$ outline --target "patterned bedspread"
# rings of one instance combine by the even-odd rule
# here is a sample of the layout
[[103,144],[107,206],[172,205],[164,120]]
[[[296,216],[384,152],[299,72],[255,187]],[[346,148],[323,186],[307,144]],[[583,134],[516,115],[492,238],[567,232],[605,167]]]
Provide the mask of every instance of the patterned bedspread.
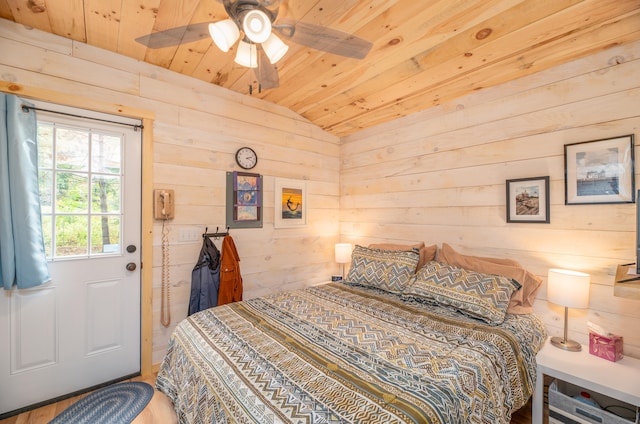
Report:
[[157,388],[172,398],[180,423],[442,423],[509,423],[511,414],[527,402],[535,384],[535,355],[545,340],[544,325],[535,315],[508,315],[501,326],[491,326],[446,307],[408,302],[390,293],[338,283],[324,285],[221,306],[194,314],[179,324],[172,336],[157,378]]

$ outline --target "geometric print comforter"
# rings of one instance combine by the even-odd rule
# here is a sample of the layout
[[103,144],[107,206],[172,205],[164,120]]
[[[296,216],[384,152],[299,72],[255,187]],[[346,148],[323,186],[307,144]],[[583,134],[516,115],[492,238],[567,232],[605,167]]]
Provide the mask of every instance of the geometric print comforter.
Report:
[[181,423],[457,423],[509,423],[512,412],[525,404],[535,385],[535,355],[542,346],[546,336],[543,324],[535,315],[508,315],[502,325],[493,326],[461,314],[453,308],[407,301],[396,295],[370,288],[354,287],[338,282],[220,306],[191,315],[175,328],[155,386],[172,400]]

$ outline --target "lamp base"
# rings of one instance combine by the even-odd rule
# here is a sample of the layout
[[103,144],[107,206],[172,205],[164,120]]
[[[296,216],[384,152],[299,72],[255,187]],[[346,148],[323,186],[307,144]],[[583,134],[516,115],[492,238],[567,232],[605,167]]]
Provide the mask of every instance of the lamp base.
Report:
[[578,342],[571,340],[566,340],[560,337],[551,337],[551,344],[556,347],[564,350],[576,352],[581,350],[581,346]]

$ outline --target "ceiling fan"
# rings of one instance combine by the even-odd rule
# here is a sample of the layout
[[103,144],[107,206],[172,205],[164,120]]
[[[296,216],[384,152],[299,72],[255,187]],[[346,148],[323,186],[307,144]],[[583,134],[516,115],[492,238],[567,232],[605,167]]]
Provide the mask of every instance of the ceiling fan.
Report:
[[225,53],[240,39],[236,52],[235,62],[243,66],[257,69],[257,76],[260,87],[266,89],[278,87],[279,81],[277,69],[274,65],[286,54],[289,48],[280,37],[311,48],[351,58],[364,59],[372,47],[371,42],[351,34],[319,25],[283,19],[277,21],[281,0],[217,0],[222,2],[229,18],[213,23],[206,22],[173,28],[139,37],[135,41],[153,49],[168,47],[200,40],[210,36],[216,45]]

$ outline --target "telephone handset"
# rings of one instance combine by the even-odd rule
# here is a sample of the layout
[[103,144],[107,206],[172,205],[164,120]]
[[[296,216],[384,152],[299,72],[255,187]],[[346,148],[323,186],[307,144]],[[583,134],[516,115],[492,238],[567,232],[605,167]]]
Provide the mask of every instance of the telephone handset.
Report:
[[174,218],[174,204],[175,199],[173,190],[164,190],[158,189],[154,191],[154,218],[163,220],[170,219]]
[[170,197],[170,193],[163,191],[160,194],[162,207],[161,211],[161,215],[166,218],[167,218],[166,205],[168,202],[169,204],[171,200]]
[[168,220],[174,218],[174,190],[154,190],[154,219],[162,219],[162,262],[161,285],[161,323],[164,327],[168,327],[171,323],[170,306],[170,285],[169,248],[169,228],[166,224]]

